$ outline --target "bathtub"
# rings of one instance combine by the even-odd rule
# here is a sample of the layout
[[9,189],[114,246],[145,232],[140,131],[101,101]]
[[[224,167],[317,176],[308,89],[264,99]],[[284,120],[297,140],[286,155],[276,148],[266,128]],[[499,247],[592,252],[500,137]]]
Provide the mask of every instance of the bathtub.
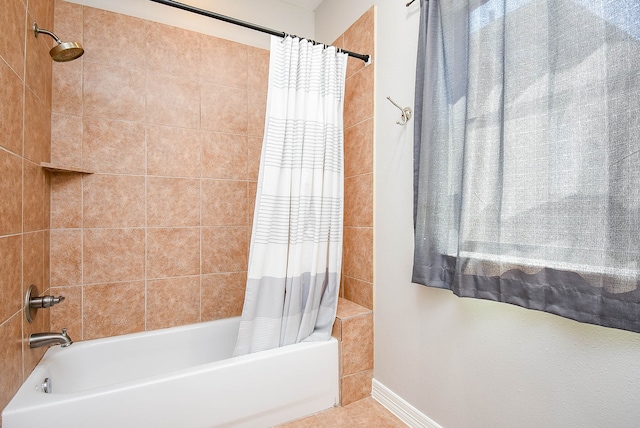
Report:
[[[228,319],[75,343],[67,348],[55,346],[47,350],[43,358],[2,413],[2,428],[23,428],[39,426],[67,428],[184,427],[268,427],[329,408],[338,403],[338,343],[334,338],[326,342],[302,343],[240,357],[231,358],[239,326],[239,317]],[[42,385],[46,377],[51,380],[51,393],[44,393]]]

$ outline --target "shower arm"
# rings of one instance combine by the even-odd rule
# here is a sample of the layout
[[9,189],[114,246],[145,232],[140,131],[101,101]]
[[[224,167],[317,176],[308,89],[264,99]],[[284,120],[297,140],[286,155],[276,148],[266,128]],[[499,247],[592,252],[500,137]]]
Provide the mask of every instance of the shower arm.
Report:
[[40,32],[48,35],[52,37],[58,44],[61,44],[62,42],[54,33],[45,29],[40,29],[36,23],[33,24],[33,30],[36,38]]

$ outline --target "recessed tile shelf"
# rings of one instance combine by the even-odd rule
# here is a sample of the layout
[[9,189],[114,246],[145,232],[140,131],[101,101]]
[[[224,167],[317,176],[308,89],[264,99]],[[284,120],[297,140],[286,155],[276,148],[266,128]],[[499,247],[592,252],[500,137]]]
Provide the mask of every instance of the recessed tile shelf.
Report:
[[81,168],[62,165],[58,165],[50,163],[45,162],[41,162],[40,166],[46,170],[51,171],[49,172],[67,173],[94,174],[94,172],[92,171]]

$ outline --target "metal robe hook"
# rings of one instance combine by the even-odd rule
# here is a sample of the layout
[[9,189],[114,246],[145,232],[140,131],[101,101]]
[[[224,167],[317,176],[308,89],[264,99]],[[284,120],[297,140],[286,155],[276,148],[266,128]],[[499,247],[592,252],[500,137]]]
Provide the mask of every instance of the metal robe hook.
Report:
[[404,108],[402,107],[392,100],[390,96],[386,98],[395,106],[399,109],[401,110],[401,121],[396,121],[396,123],[400,125],[404,125],[411,119],[412,115],[412,110],[409,106]]

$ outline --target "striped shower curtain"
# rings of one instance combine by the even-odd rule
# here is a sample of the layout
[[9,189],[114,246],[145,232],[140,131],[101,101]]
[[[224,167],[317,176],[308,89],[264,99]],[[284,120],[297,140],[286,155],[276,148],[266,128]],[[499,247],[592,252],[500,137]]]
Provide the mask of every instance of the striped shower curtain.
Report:
[[292,37],[283,39],[272,36],[266,120],[250,250],[246,291],[239,333],[234,355],[241,355],[305,341],[329,340],[336,312],[341,270],[343,223],[343,117],[344,91],[347,56],[333,48]]

